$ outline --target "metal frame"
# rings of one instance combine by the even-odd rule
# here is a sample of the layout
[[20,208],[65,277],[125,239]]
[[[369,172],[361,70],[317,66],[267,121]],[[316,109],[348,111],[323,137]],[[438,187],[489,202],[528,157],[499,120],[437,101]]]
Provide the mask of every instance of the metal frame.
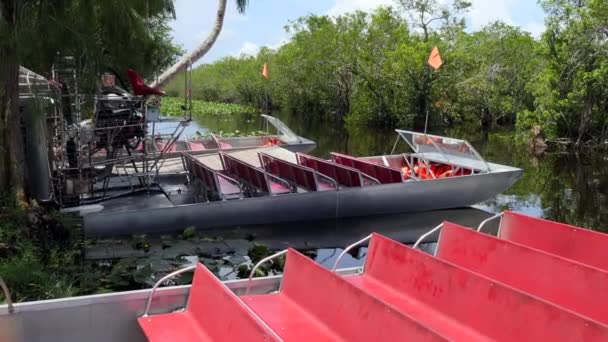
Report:
[[[428,138],[445,139],[449,139],[466,145],[469,150],[477,159],[485,165],[486,169],[480,171],[490,172],[492,169],[487,162],[472,145],[468,141],[460,139],[456,139],[442,136],[434,135],[429,134],[397,129],[395,130],[402,139],[406,142],[415,153],[420,153],[423,157],[425,152],[420,152],[418,144],[412,143],[406,138],[406,135],[417,136],[422,136]],[[430,139],[431,143],[444,158],[447,162],[452,163],[449,157],[441,147],[437,145],[434,139]]]
[[443,228],[443,223],[441,223],[441,224],[424,234],[417,240],[413,246],[414,250],[415,249],[429,236]]
[[176,276],[180,275],[184,273],[195,271],[198,265],[193,265],[195,266],[190,266],[171,273],[162,278],[155,284],[151,290],[150,294],[148,296],[144,313],[143,313],[142,317],[148,317],[153,297],[158,287],[168,280]]
[[4,294],[6,303],[8,308],[8,312],[9,314],[13,314],[15,310],[14,307],[12,300],[11,294],[6,283],[5,282],[1,276],[0,278],[0,287],[2,290]]
[[[336,260],[332,268],[332,272],[336,272],[338,265],[341,260],[346,254],[347,253],[354,248],[370,240],[373,236],[373,234],[370,234],[364,238],[346,247],[340,254]],[[362,266],[361,273],[364,271],[364,266],[363,268]]]
[[[260,266],[265,263],[288,253],[288,249],[285,250],[276,253],[261,260],[255,265],[254,266],[248,278],[248,281],[246,290],[245,295],[248,295],[250,292],[253,278],[254,278],[255,273]],[[279,292],[281,288],[282,287],[279,287]]]
[[[481,222],[477,229],[477,232],[482,232],[483,229],[486,224],[498,218],[502,218],[504,214],[504,212],[499,214],[498,214],[491,217]],[[499,235],[500,233],[500,226],[499,224],[498,233]],[[502,220],[501,221],[502,223]]]

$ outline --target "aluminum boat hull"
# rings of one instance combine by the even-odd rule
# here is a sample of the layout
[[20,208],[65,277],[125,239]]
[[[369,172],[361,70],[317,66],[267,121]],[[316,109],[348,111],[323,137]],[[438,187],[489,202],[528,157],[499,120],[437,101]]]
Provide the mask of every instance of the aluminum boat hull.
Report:
[[235,226],[332,219],[385,214],[405,213],[466,207],[492,198],[509,188],[521,177],[523,170],[501,165],[492,164],[494,171],[488,173],[424,181],[341,189],[334,191],[295,193],[286,195],[250,198],[238,200],[193,204],[162,208],[128,211],[103,212],[84,215],[84,231],[89,236],[110,236],[130,234],[159,234],[183,231],[186,227],[194,227],[200,230]]

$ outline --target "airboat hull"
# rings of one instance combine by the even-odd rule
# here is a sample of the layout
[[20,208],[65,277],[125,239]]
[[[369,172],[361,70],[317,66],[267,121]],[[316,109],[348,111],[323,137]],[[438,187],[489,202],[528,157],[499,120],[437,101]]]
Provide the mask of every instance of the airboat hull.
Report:
[[[57,342],[102,342],[113,341],[146,342],[146,338],[137,324],[136,318],[143,314],[147,299],[151,290],[145,290],[105,294],[15,304],[16,313],[11,315],[6,305],[0,305],[0,342],[23,342],[34,341]],[[151,313],[170,312],[185,307],[191,285],[174,287],[160,288],[156,293]],[[273,276],[252,279],[250,293],[268,293],[279,289],[282,276]],[[238,294],[244,294],[250,283],[246,280],[226,281],[224,284]],[[338,270],[341,275],[356,275],[360,268]]]
[[200,230],[235,226],[332,219],[385,214],[406,213],[466,207],[492,198],[506,190],[521,177],[523,170],[500,165],[490,164],[495,171],[489,173],[425,181],[390,184],[318,192],[296,193],[284,195],[249,198],[238,200],[211,202],[145,210],[104,212],[89,214],[84,217],[84,231],[89,236],[108,236],[138,234],[158,234],[180,232],[189,226]]

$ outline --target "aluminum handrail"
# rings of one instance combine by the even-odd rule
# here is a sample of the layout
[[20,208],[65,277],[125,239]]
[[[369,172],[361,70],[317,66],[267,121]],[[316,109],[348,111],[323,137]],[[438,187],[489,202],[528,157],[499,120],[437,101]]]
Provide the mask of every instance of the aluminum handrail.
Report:
[[354,248],[368,241],[372,238],[373,234],[370,234],[364,238],[346,247],[340,254],[336,260],[332,268],[332,272],[336,271],[340,261],[346,254],[347,253]]
[[[364,173],[359,171],[359,175],[362,179],[366,179],[373,182],[377,185],[379,185],[381,184],[379,180],[378,179],[368,175]],[[363,185],[363,182],[362,183]]]
[[498,218],[501,218],[504,214],[505,213],[500,213],[485,220],[481,222],[477,229],[477,232],[481,232],[484,226],[488,223]]
[[417,240],[413,246],[414,249],[416,249],[426,238],[442,228],[443,227],[443,223],[441,223],[441,224],[434,228],[428,232],[424,234]]
[[147,317],[149,316],[149,312],[154,294],[159,286],[166,281],[178,275],[196,270],[196,265],[192,266],[190,266],[176,271],[169,274],[159,280],[153,287],[148,297],[145,310],[142,316],[143,317]]
[[[323,179],[330,182],[334,187],[337,190],[339,190],[339,185],[337,181],[332,178],[325,175],[315,170],[313,170],[314,174],[318,177],[317,178]],[[317,183],[318,182],[320,181],[317,179]]]
[[6,303],[8,307],[8,312],[9,314],[13,314],[15,310],[14,307],[12,300],[11,294],[6,283],[5,282],[1,276],[0,278],[0,287],[1,287],[4,294]]
[[288,253],[288,249],[281,251],[265,258],[259,261],[253,268],[248,278],[248,282],[246,290],[245,295],[248,295],[250,292],[253,278],[255,274],[255,273],[260,266],[265,263]]

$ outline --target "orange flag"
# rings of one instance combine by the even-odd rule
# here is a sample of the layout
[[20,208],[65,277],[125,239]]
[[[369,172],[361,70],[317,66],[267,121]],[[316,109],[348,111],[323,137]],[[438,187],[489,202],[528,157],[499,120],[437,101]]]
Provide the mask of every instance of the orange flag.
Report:
[[443,63],[439,50],[437,46],[435,46],[432,51],[429,57],[428,64],[436,70],[440,68],[443,64]]
[[266,63],[264,63],[263,68],[262,74],[264,78],[268,78],[269,76],[268,67]]

